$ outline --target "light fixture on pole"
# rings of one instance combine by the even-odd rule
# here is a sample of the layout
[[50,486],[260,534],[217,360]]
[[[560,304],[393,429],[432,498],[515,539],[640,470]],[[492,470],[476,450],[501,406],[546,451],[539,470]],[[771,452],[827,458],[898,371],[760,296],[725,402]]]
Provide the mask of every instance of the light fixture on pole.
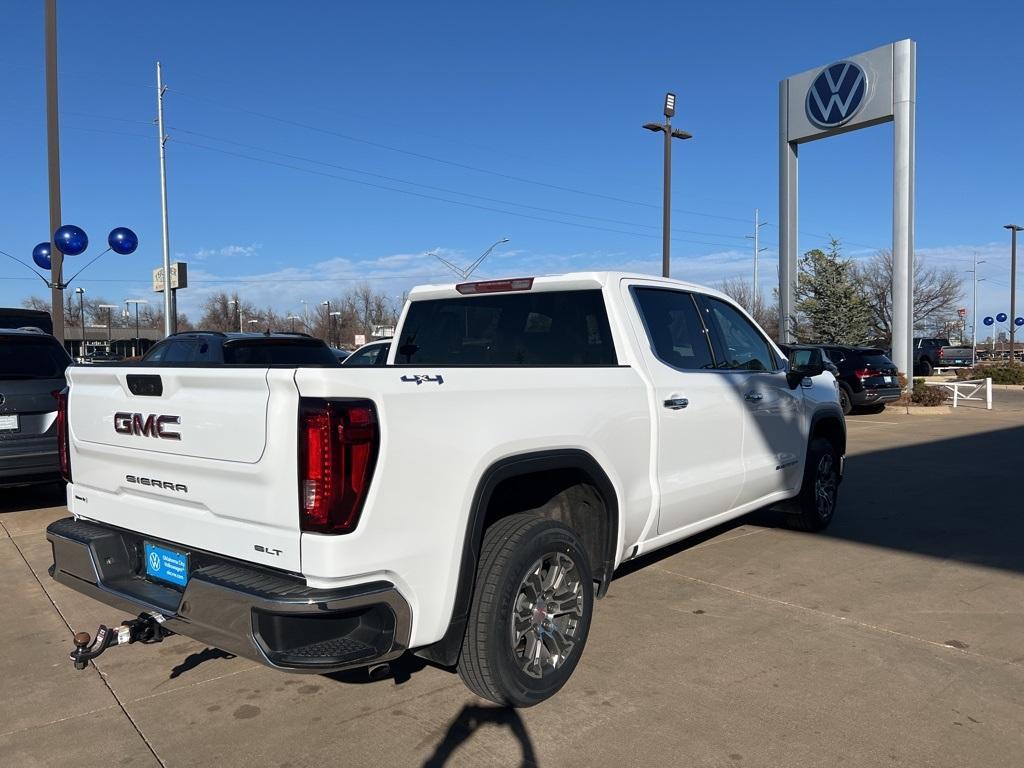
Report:
[[108,304],[100,304],[96,307],[102,309],[107,309],[107,335],[108,347],[110,346],[111,338],[111,313],[113,309],[119,309],[118,305]]
[[135,323],[136,329],[135,340],[133,346],[133,357],[141,355],[141,345],[139,319],[139,304],[149,304],[148,300],[136,299],[130,299],[125,301],[125,305],[134,304],[135,308]]
[[[330,336],[332,341],[334,337],[334,317],[340,317],[342,313],[339,311],[329,311],[330,332]],[[329,345],[330,346],[334,346],[333,341]]]
[[681,130],[673,129],[671,125],[671,118],[675,115],[676,95],[670,92],[666,94],[663,113],[665,118],[665,123],[649,123],[642,125],[645,129],[655,132],[662,132],[664,136],[663,202],[662,277],[670,277],[670,219],[671,197],[671,141],[673,137],[683,140],[692,138],[692,134]]
[[1011,231],[1011,270],[1010,293],[1010,322],[1009,327],[1010,349],[1010,360],[1011,364],[1016,361],[1015,352],[1016,306],[1016,264],[1017,242],[1017,233],[1024,230],[1024,227],[1014,224],[1009,224],[1003,226]]

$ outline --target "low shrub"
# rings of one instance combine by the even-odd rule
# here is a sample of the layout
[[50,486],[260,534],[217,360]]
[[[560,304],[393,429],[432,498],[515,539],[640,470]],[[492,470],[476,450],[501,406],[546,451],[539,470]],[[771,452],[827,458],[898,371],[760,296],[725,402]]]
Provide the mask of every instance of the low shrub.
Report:
[[913,391],[910,400],[914,405],[929,407],[943,405],[947,399],[948,391],[940,387],[929,386],[925,384],[924,379],[915,379]]
[[957,377],[962,380],[991,378],[994,384],[1024,385],[1024,365],[1014,364],[1001,364],[997,365],[980,365],[970,369],[961,369],[957,371]]

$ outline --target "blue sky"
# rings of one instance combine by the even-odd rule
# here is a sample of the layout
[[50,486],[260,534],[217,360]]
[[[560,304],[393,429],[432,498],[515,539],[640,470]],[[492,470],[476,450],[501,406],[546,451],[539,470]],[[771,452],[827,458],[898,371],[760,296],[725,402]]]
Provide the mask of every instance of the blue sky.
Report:
[[[675,145],[673,275],[706,283],[750,273],[753,210],[761,208],[764,290],[776,280],[778,80],[792,74],[905,37],[918,41],[917,250],[929,263],[969,270],[972,251],[982,257],[981,314],[1009,310],[1009,237],[1002,224],[1024,220],[1024,199],[1019,190],[1024,104],[1017,79],[1024,68],[1020,38],[1024,12],[1018,4],[888,3],[833,4],[817,2],[768,3],[683,4],[675,2],[355,3],[63,2],[59,9],[63,218],[88,230],[97,254],[108,230],[121,224],[137,230],[142,246],[131,258],[107,254],[78,280],[88,293],[115,301],[140,295],[154,299],[147,285],[161,253],[154,77],[156,59],[165,66],[171,253],[190,264],[191,287],[179,295],[180,308],[192,315],[210,291],[237,290],[250,301],[288,311],[335,296],[363,277],[395,296],[416,283],[449,279],[428,251],[467,264],[499,237],[511,238],[480,268],[480,277],[596,268],[660,270],[661,144],[641,123],[659,119],[664,91],[679,93],[677,125],[696,137]],[[3,4],[0,23],[0,248],[26,258],[48,230],[41,0]],[[801,147],[801,251],[835,234],[855,257],[891,243],[891,126],[882,126]],[[11,305],[44,286],[6,258],[0,264],[0,304]]]

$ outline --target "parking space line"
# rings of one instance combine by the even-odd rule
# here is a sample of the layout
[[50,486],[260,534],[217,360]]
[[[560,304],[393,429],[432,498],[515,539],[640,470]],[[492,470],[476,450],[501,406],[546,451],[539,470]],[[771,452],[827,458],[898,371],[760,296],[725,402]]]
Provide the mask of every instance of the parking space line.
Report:
[[854,425],[881,424],[879,425],[899,425],[901,422],[895,422],[872,420],[863,420],[849,421],[846,422],[847,426]]

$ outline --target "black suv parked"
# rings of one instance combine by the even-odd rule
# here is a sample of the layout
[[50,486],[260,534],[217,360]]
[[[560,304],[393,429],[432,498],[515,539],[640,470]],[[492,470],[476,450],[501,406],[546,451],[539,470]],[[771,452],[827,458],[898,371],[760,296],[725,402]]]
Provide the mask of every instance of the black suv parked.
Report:
[[213,365],[264,365],[290,367],[338,367],[339,361],[323,341],[302,333],[226,333],[210,331],[197,331],[173,334],[152,347],[142,359],[141,364],[165,364],[179,366],[184,364]]
[[65,386],[65,370],[71,363],[71,358],[60,343],[52,336],[37,330],[0,329],[0,487],[58,480],[60,475],[57,414],[59,393]]
[[788,355],[792,349],[821,349],[828,362],[832,363],[839,372],[835,374],[839,388],[840,402],[844,414],[849,414],[856,409],[881,411],[887,402],[898,400],[901,394],[897,368],[881,349],[875,348],[834,345],[808,344],[783,346]]

